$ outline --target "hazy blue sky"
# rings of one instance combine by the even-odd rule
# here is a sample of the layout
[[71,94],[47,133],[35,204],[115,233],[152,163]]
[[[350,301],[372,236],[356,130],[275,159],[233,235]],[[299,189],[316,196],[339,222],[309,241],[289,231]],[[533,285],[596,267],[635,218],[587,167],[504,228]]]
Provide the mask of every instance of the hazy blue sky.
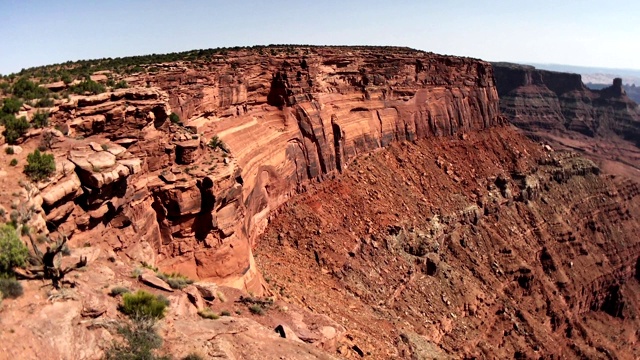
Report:
[[7,74],[27,67],[71,60],[171,52],[214,47],[278,43],[331,44],[403,45],[438,53],[477,57],[482,59],[627,68],[640,68],[640,0],[429,0],[363,1],[335,0],[206,1],[124,0],[100,1],[0,0],[0,73]]

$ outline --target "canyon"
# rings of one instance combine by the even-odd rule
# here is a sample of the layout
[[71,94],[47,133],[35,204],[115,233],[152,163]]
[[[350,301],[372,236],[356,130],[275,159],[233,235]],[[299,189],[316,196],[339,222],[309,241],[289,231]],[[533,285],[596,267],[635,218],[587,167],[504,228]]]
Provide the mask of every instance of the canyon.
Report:
[[[33,282],[27,282],[24,297],[3,302],[2,322],[5,354],[18,359],[53,354],[63,358],[99,358],[110,333],[102,321],[119,318],[116,301],[106,296],[107,287],[117,284],[150,288],[127,275],[141,265],[186,275],[198,284],[212,284],[223,294],[208,306],[231,311],[246,294],[274,298],[277,308],[263,316],[241,315],[213,323],[197,316],[197,295],[183,291],[172,292],[168,320],[161,326],[168,350],[177,355],[192,349],[224,358],[278,358],[288,353],[297,358],[505,358],[637,358],[640,299],[638,221],[640,192],[633,150],[616,146],[622,160],[607,152],[575,154],[567,139],[616,139],[616,143],[632,147],[640,141],[639,113],[617,85],[592,93],[573,75],[554,76],[529,68],[495,67],[481,60],[440,55],[398,47],[299,47],[235,50],[196,60],[154,64],[135,74],[109,74],[130,87],[90,96],[74,96],[54,102],[48,128],[30,130],[14,153],[20,163],[44,141],[56,160],[56,173],[31,192],[20,192],[21,169],[2,165],[1,204],[14,208],[25,204],[34,211],[28,225],[37,233],[59,232],[68,235],[72,259],[89,256],[88,270],[78,275],[74,296],[52,303]],[[36,343],[43,335],[40,320],[66,329],[45,345]],[[105,310],[99,319],[84,320],[88,299],[101,303]],[[295,333],[298,342],[272,334],[278,324]],[[87,349],[74,344],[73,337],[86,338]],[[63,304],[74,310],[56,320]],[[29,316],[21,313],[25,307],[37,308]],[[170,121],[172,112],[182,121]]]
[[621,79],[614,79],[613,84],[600,90],[591,90],[584,85],[580,75],[535,69],[531,66],[503,63],[495,63],[496,82],[500,96],[500,107],[502,112],[512,123],[525,131],[527,135],[540,141],[544,141],[555,147],[578,151],[595,161],[608,172],[638,179],[640,168],[640,155],[638,148],[640,141],[640,109],[636,103],[628,97],[622,86]]

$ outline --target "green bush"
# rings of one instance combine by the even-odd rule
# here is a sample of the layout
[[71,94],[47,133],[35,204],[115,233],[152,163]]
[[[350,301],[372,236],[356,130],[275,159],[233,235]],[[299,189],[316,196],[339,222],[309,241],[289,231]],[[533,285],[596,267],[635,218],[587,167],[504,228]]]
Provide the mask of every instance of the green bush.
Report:
[[153,320],[163,318],[165,309],[168,305],[167,300],[142,290],[139,290],[135,293],[128,293],[123,295],[123,303],[119,307],[120,311],[134,319],[146,319]]
[[121,80],[113,86],[115,90],[116,89],[119,89],[128,88],[128,85],[126,81],[125,80]]
[[176,289],[182,289],[195,281],[181,274],[177,273],[166,274],[166,273],[157,272],[156,274],[159,278],[168,283],[171,288]]
[[220,316],[208,308],[205,308],[198,311],[198,315],[199,315],[204,318],[209,319],[215,320],[219,319]]
[[225,310],[224,310],[219,314],[222,316],[231,316],[231,313],[229,311]]
[[23,289],[21,284],[14,278],[0,278],[0,292],[3,298],[16,298],[20,297],[23,293]]
[[41,107],[39,108],[46,107],[52,107],[54,104],[54,100],[51,98],[47,96],[38,100],[35,104],[36,107]]
[[264,310],[261,306],[257,304],[254,304],[248,307],[251,313],[258,315],[262,315],[264,314]]
[[19,109],[22,107],[23,103],[20,99],[13,97],[9,98],[4,99],[3,104],[1,111],[6,114],[14,114],[21,110]]
[[54,158],[53,154],[40,153],[40,151],[36,149],[33,153],[27,155],[27,160],[28,164],[25,165],[24,172],[31,180],[36,181],[41,181],[48,178],[56,169]]
[[15,228],[6,224],[1,226],[0,227],[0,273],[7,274],[11,273],[13,268],[23,266],[28,258],[28,249],[20,239]]
[[44,88],[24,77],[22,77],[12,86],[12,92],[16,97],[25,99],[26,100],[30,100],[42,98],[46,97],[49,93],[48,89]]
[[9,146],[5,149],[5,153],[9,155],[13,155],[14,153],[14,148],[11,146]]
[[157,333],[154,328],[154,322],[143,321],[141,322],[136,322],[119,327],[118,332],[122,337],[125,342],[114,342],[110,348],[105,351],[105,359],[110,360],[168,360],[172,358],[166,356],[155,355],[154,350],[159,349],[162,344],[162,339]]
[[218,136],[214,136],[210,141],[208,145],[210,147],[214,149],[222,145],[222,141],[220,140]]
[[60,78],[60,80],[64,82],[64,83],[68,85],[69,84],[73,81],[71,77],[68,73],[63,73]]
[[10,84],[7,82],[0,82],[0,94],[6,95],[10,93]]
[[48,126],[49,120],[49,112],[45,111],[39,111],[34,114],[34,116],[32,120],[33,123],[35,128],[43,128],[47,126]]
[[87,93],[94,94],[98,94],[102,93],[106,91],[105,86],[92,80],[88,77],[87,79],[74,86],[70,87],[70,91],[73,93],[83,95]]
[[26,133],[30,126],[29,122],[27,121],[25,117],[16,118],[15,116],[11,115],[4,118],[5,131],[3,133],[7,142],[13,144],[21,137]]
[[124,287],[115,287],[113,288],[112,288],[109,294],[109,295],[113,297],[124,294],[129,293],[130,293],[130,290],[128,288]]
[[181,122],[179,116],[174,112],[172,112],[169,117],[170,121],[175,124],[180,124]]
[[18,162],[19,161],[15,158],[14,158],[10,161],[9,165],[12,166],[17,166]]

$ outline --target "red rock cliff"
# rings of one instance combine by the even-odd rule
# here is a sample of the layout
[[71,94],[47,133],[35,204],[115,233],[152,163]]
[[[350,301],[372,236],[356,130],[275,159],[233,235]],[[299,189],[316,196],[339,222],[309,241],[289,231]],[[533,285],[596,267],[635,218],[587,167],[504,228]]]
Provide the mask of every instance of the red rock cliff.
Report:
[[591,137],[615,135],[640,145],[640,109],[625,93],[620,79],[616,79],[611,87],[600,90],[590,90],[582,82],[580,74],[574,74],[540,70],[533,67],[506,63],[494,63],[496,81],[501,101],[501,110],[515,125],[529,131],[541,130],[574,131]]
[[[129,84],[152,87],[148,90],[136,88],[77,100],[53,113],[55,121],[73,134],[89,137],[107,136],[106,144],[76,144],[68,157],[75,166],[81,180],[69,179],[70,191],[62,191],[54,184],[42,191],[59,191],[46,202],[45,216],[54,217],[62,226],[92,231],[134,259],[157,264],[163,268],[240,287],[260,289],[250,251],[257,236],[265,228],[271,212],[311,181],[320,180],[346,168],[355,157],[397,141],[452,135],[471,130],[480,130],[502,123],[491,64],[477,60],[443,56],[401,48],[297,48],[287,54],[265,55],[250,51],[238,51],[203,62],[155,65],[149,74],[131,76]],[[171,125],[166,116],[172,110],[180,115],[186,127]],[[205,146],[217,135],[225,152]],[[139,162],[140,169],[125,171],[117,170],[133,161]],[[100,155],[105,149],[117,148],[117,154]],[[105,160],[96,167],[95,158]]]

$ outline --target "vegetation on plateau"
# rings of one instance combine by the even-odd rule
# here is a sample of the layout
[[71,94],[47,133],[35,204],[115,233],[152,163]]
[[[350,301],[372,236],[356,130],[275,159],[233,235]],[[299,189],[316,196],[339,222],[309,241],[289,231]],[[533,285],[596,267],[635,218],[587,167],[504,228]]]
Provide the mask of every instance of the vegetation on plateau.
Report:
[[33,153],[28,154],[27,159],[28,164],[25,165],[24,172],[31,180],[36,181],[41,181],[47,179],[56,169],[54,157],[52,154],[41,153],[37,148]]
[[118,289],[114,288],[111,293],[123,294],[122,298],[123,302],[119,307],[120,311],[129,316],[130,321],[124,322],[118,327],[118,332],[120,339],[113,342],[110,348],[105,351],[105,359],[110,360],[133,359],[158,360],[165,359],[171,359],[170,356],[156,354],[157,350],[161,347],[163,341],[161,337],[156,331],[156,321],[164,317],[164,313],[167,306],[169,306],[169,301],[162,295],[154,295],[145,291],[140,290],[135,293],[131,293],[125,288]]

